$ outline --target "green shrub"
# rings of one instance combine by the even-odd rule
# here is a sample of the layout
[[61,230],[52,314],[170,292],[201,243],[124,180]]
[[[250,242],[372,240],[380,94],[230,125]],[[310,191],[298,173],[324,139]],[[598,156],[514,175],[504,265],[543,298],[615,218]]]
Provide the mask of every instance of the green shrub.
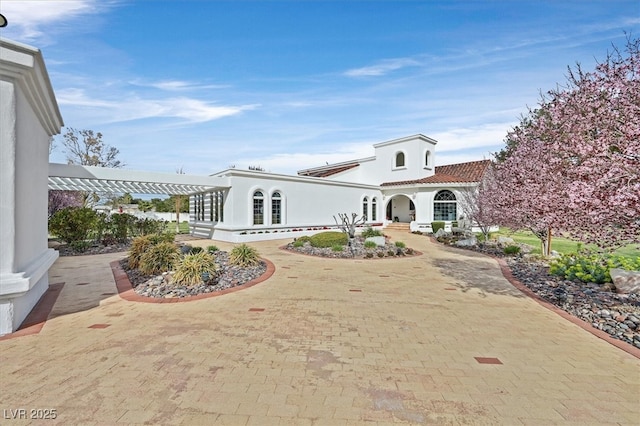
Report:
[[503,252],[504,250],[504,254],[509,255],[516,255],[520,253],[521,249],[519,246],[514,245],[510,245],[505,247],[504,246]]
[[298,239],[293,242],[293,247],[298,248],[303,247],[305,243],[306,242],[299,239]]
[[245,244],[240,244],[232,249],[229,256],[229,261],[232,265],[243,266],[245,267],[255,265],[259,263],[259,255],[256,249]]
[[372,227],[368,226],[362,231],[361,236],[366,239],[367,238],[371,237],[382,236],[382,232],[378,230],[374,230]]
[[204,251],[203,247],[195,246],[193,247],[192,247],[189,254],[194,254],[199,253]]
[[135,221],[134,226],[136,233],[141,236],[144,235],[155,234],[159,234],[166,230],[167,226],[167,222],[163,220],[158,219],[144,218],[140,218]]
[[342,252],[345,246],[338,244],[331,246],[332,251],[337,252]]
[[610,269],[616,268],[623,269],[630,271],[640,271],[640,256],[632,257],[616,255],[612,255],[607,258],[607,264]]
[[101,238],[100,242],[101,242],[103,246],[107,246],[114,245],[118,243],[118,240],[113,235],[109,233],[105,233]]
[[377,245],[374,241],[365,241],[364,243],[364,247],[368,249],[374,249],[378,246]]
[[57,212],[49,219],[49,232],[63,241],[70,244],[76,242],[80,242],[88,239],[90,233],[94,228],[97,218],[97,214],[93,209],[84,207],[68,207]]
[[202,250],[201,251],[184,256],[177,264],[172,279],[179,284],[193,285],[208,281],[214,277],[217,271],[217,266],[215,262],[215,257],[211,254]]
[[69,244],[70,246],[75,252],[79,253],[83,252],[87,250],[91,244],[89,241],[84,240],[80,240],[78,241],[74,241]]
[[100,241],[104,244],[103,239],[104,241],[106,236],[108,241],[110,239],[109,234],[115,241],[115,236],[113,236],[111,227],[110,218],[108,214],[101,212],[96,212],[96,218],[94,223],[93,228],[90,233],[96,241]]
[[406,244],[404,242],[398,241],[396,243],[395,241],[395,246],[402,249],[406,247]]
[[296,241],[300,241],[304,244],[306,242],[310,242],[311,240],[312,239],[308,236],[302,236],[294,240]]
[[150,247],[144,252],[139,261],[139,268],[142,273],[147,275],[160,273],[173,270],[180,257],[178,250],[175,244],[166,242],[161,242]]
[[121,242],[125,242],[128,238],[135,230],[135,226],[137,219],[136,217],[130,214],[124,213],[118,214],[112,214],[109,221],[111,225],[110,232]]
[[569,280],[578,280],[584,282],[601,284],[611,282],[610,269],[615,268],[619,268],[629,270],[640,270],[640,258],[632,258],[621,256],[612,255],[604,256],[597,254],[584,252],[575,254],[564,254],[559,258],[552,261],[550,265],[550,272]]
[[385,255],[386,254],[382,251],[379,251],[378,250],[377,255],[379,258],[383,258]]
[[431,223],[432,232],[435,234],[439,229],[444,229],[445,225],[445,222],[443,221],[435,221]]
[[331,247],[335,245],[346,245],[348,242],[348,236],[346,233],[334,231],[328,231],[316,234],[310,237],[310,244],[314,247],[320,248],[324,248]]
[[214,253],[218,251],[219,251],[219,249],[218,247],[214,245],[211,245],[207,247],[207,252],[210,253]]
[[170,243],[174,242],[175,238],[175,233],[173,232],[161,232],[163,233],[151,234],[149,235],[150,239],[154,245],[163,242],[170,242]]

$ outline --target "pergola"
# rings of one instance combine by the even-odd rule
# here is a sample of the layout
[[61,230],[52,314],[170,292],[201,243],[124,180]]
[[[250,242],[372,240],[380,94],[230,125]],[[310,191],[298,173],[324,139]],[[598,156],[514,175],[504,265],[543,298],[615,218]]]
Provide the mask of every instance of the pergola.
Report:
[[184,195],[228,189],[230,186],[227,178],[219,177],[139,171],[90,166],[72,165],[53,163],[49,163],[49,169],[48,188],[55,190],[70,190],[111,193]]

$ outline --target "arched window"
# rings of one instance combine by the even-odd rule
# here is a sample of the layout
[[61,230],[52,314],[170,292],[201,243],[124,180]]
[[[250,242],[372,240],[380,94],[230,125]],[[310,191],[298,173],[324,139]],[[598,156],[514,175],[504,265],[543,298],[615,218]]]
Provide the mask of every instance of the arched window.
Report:
[[362,210],[362,214],[365,219],[365,221],[368,220],[368,197],[364,197],[363,201]]
[[374,197],[372,200],[371,215],[371,220],[373,221],[377,220],[377,198]]
[[264,194],[260,191],[256,191],[253,195],[253,225],[260,225],[264,224]]
[[282,198],[280,192],[274,192],[272,195],[271,200],[272,220],[272,224],[282,224]]
[[402,152],[397,152],[395,158],[395,166],[396,168],[405,166],[405,154]]
[[457,207],[456,198],[454,193],[448,190],[443,190],[438,192],[435,196],[434,201],[434,221],[452,221],[456,220],[457,214]]

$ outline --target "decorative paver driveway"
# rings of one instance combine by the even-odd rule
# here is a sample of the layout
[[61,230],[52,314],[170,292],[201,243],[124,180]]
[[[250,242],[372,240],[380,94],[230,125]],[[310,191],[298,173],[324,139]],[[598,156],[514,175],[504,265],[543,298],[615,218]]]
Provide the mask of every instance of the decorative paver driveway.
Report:
[[[304,256],[277,249],[283,241],[252,244],[277,267],[274,276],[259,285],[223,296],[185,303],[151,304],[124,301],[117,294],[109,263],[123,254],[58,259],[50,273],[51,282],[65,284],[47,323],[39,333],[0,341],[0,402],[3,413],[2,424],[21,424],[8,418],[43,414],[55,409],[56,420],[37,422],[49,424],[231,424],[235,425],[442,424],[516,425],[521,424],[638,424],[640,417],[640,360],[579,328],[514,289],[503,277],[495,260],[478,255],[446,251],[423,236],[389,233],[424,255],[396,260],[330,260]],[[204,240],[193,244],[205,246],[212,243]],[[231,246],[215,242],[223,250]]]

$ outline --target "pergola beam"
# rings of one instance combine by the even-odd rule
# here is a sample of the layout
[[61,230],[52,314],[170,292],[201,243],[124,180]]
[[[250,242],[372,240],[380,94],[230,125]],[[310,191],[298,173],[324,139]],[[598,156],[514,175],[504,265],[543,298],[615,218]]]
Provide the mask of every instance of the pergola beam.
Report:
[[229,189],[230,185],[227,178],[219,177],[139,171],[88,166],[70,165],[54,163],[49,163],[49,189],[60,190],[73,190],[93,192],[122,193],[162,195],[186,195],[217,190]]

